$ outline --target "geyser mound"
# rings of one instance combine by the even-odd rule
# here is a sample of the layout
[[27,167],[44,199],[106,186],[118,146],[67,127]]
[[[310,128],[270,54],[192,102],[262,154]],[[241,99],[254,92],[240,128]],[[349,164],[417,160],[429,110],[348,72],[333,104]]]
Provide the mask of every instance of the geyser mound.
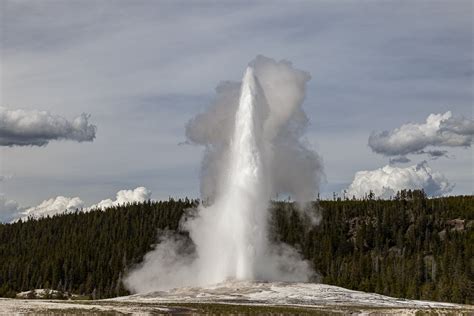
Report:
[[131,291],[142,292],[186,286],[199,286],[221,282],[229,279],[254,280],[307,281],[313,273],[308,262],[302,260],[296,250],[287,245],[272,243],[269,238],[269,202],[271,197],[279,193],[291,193],[301,204],[309,201],[317,191],[321,174],[321,166],[318,156],[302,144],[301,137],[308,121],[301,107],[304,99],[305,86],[310,77],[307,73],[293,68],[288,61],[278,62],[260,55],[247,68],[242,83],[223,83],[218,88],[216,102],[205,112],[192,119],[187,125],[186,134],[190,142],[206,146],[201,183],[201,192],[207,206],[201,205],[195,214],[182,220],[182,229],[188,232],[195,247],[188,247],[186,240],[176,235],[165,236],[153,251],[147,254],[143,264],[127,276],[125,283]]

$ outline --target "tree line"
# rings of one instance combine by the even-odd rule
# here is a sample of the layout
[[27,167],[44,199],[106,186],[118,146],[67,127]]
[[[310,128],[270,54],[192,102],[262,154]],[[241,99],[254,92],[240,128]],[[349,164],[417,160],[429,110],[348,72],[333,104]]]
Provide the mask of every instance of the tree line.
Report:
[[[285,201],[272,201],[271,238],[279,242],[285,242],[297,248],[305,259],[312,263],[315,273],[315,280],[352,289],[378,293],[398,297],[472,304],[474,300],[474,196],[427,198],[423,191],[401,191],[391,200],[377,200],[371,195],[363,199],[318,200],[305,207],[304,213],[293,202]],[[112,207],[103,211],[75,212],[8,224],[0,224],[0,296],[14,297],[18,292],[41,288],[53,289],[65,293],[73,293],[93,298],[106,298],[130,294],[123,286],[122,279],[128,270],[141,262],[145,254],[156,245],[160,232],[168,230],[177,231],[182,214],[199,206],[199,200],[171,198],[167,201],[149,201]],[[312,224],[314,218],[318,218],[320,223]]]

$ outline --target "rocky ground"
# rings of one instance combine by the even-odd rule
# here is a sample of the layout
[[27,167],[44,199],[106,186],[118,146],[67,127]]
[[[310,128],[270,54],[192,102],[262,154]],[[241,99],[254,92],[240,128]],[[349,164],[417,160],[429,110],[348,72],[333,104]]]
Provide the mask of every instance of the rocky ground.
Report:
[[343,314],[360,315],[417,315],[421,314],[434,315],[474,315],[474,306],[445,303],[399,299],[376,294],[350,290],[339,287],[322,284],[270,282],[251,282],[233,281],[206,287],[189,287],[143,294],[139,294],[106,300],[87,301],[69,300],[39,300],[17,299],[0,299],[0,314],[5,315],[20,314],[65,315],[144,315],[171,314],[178,315],[221,314],[259,314],[274,315],[289,314],[339,315]]

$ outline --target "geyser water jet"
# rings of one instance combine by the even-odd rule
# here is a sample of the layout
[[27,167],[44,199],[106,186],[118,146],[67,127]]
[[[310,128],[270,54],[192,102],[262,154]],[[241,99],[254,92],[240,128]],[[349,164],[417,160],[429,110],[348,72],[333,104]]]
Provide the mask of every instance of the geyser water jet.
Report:
[[[252,279],[256,276],[258,260],[263,254],[267,248],[266,236],[268,191],[266,187],[267,177],[263,164],[264,144],[262,140],[262,118],[265,104],[259,101],[257,80],[254,75],[253,68],[248,67],[243,79],[239,104],[235,117],[235,124],[233,136],[231,140],[228,170],[223,182],[224,188],[222,193],[211,207],[202,210],[201,216],[197,221],[189,223],[188,228],[192,239],[195,243],[203,269],[210,267],[205,278],[212,282],[218,282],[229,278],[244,279]],[[200,227],[208,227],[205,231]]]
[[309,201],[317,189],[322,172],[318,156],[304,146],[301,137],[308,120],[301,107],[304,97],[306,83],[310,78],[307,73],[293,68],[288,61],[277,62],[259,55],[248,67],[240,84],[226,82],[217,88],[218,96],[213,106],[206,112],[199,115],[188,123],[186,134],[190,142],[207,146],[203,165],[202,186],[203,197],[212,201],[210,206],[200,205],[196,215],[182,221],[182,229],[188,232],[195,248],[191,252],[185,241],[176,235],[166,235],[153,251],[147,254],[142,265],[130,273],[125,280],[126,285],[131,291],[142,292],[191,285],[205,285],[221,282],[228,279],[253,280],[307,281],[312,274],[310,265],[300,257],[296,250],[287,245],[272,243],[269,238],[269,199],[276,193],[291,193],[301,202]]
[[248,66],[242,84],[242,90],[238,109],[236,115],[236,122],[233,140],[231,144],[230,171],[227,187],[228,191],[223,196],[224,208],[220,213],[222,225],[231,231],[234,238],[234,247],[228,247],[228,251],[235,247],[236,258],[229,257],[231,265],[235,259],[236,272],[233,276],[232,269],[227,277],[235,277],[239,279],[253,279],[255,274],[256,257],[266,249],[266,242],[264,232],[266,232],[266,205],[260,201],[268,201],[268,197],[265,191],[266,176],[262,163],[261,120],[257,116],[260,110],[257,100],[257,85],[252,68]]

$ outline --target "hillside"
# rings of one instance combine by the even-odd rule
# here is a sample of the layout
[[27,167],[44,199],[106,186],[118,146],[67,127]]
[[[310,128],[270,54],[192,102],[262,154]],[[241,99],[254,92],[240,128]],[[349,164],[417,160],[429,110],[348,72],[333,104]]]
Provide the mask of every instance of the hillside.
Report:
[[[312,226],[307,218],[295,209],[295,204],[288,202],[274,202],[272,206],[273,214],[273,238],[296,246],[313,265],[323,283],[369,292],[398,297],[472,304],[474,300],[473,254],[474,236],[473,230],[474,212],[474,196],[462,196],[427,199],[422,192],[401,192],[394,200],[342,200],[313,202],[313,212],[318,212],[322,220],[318,226]],[[198,204],[198,200],[171,200],[127,205],[111,208],[104,211],[79,212],[23,222],[0,225],[0,296],[14,297],[16,293],[38,288],[51,288],[59,291],[84,295],[94,298],[106,298],[129,294],[121,280],[128,269],[139,263],[156,242],[159,234],[166,230],[177,230],[181,216]]]

